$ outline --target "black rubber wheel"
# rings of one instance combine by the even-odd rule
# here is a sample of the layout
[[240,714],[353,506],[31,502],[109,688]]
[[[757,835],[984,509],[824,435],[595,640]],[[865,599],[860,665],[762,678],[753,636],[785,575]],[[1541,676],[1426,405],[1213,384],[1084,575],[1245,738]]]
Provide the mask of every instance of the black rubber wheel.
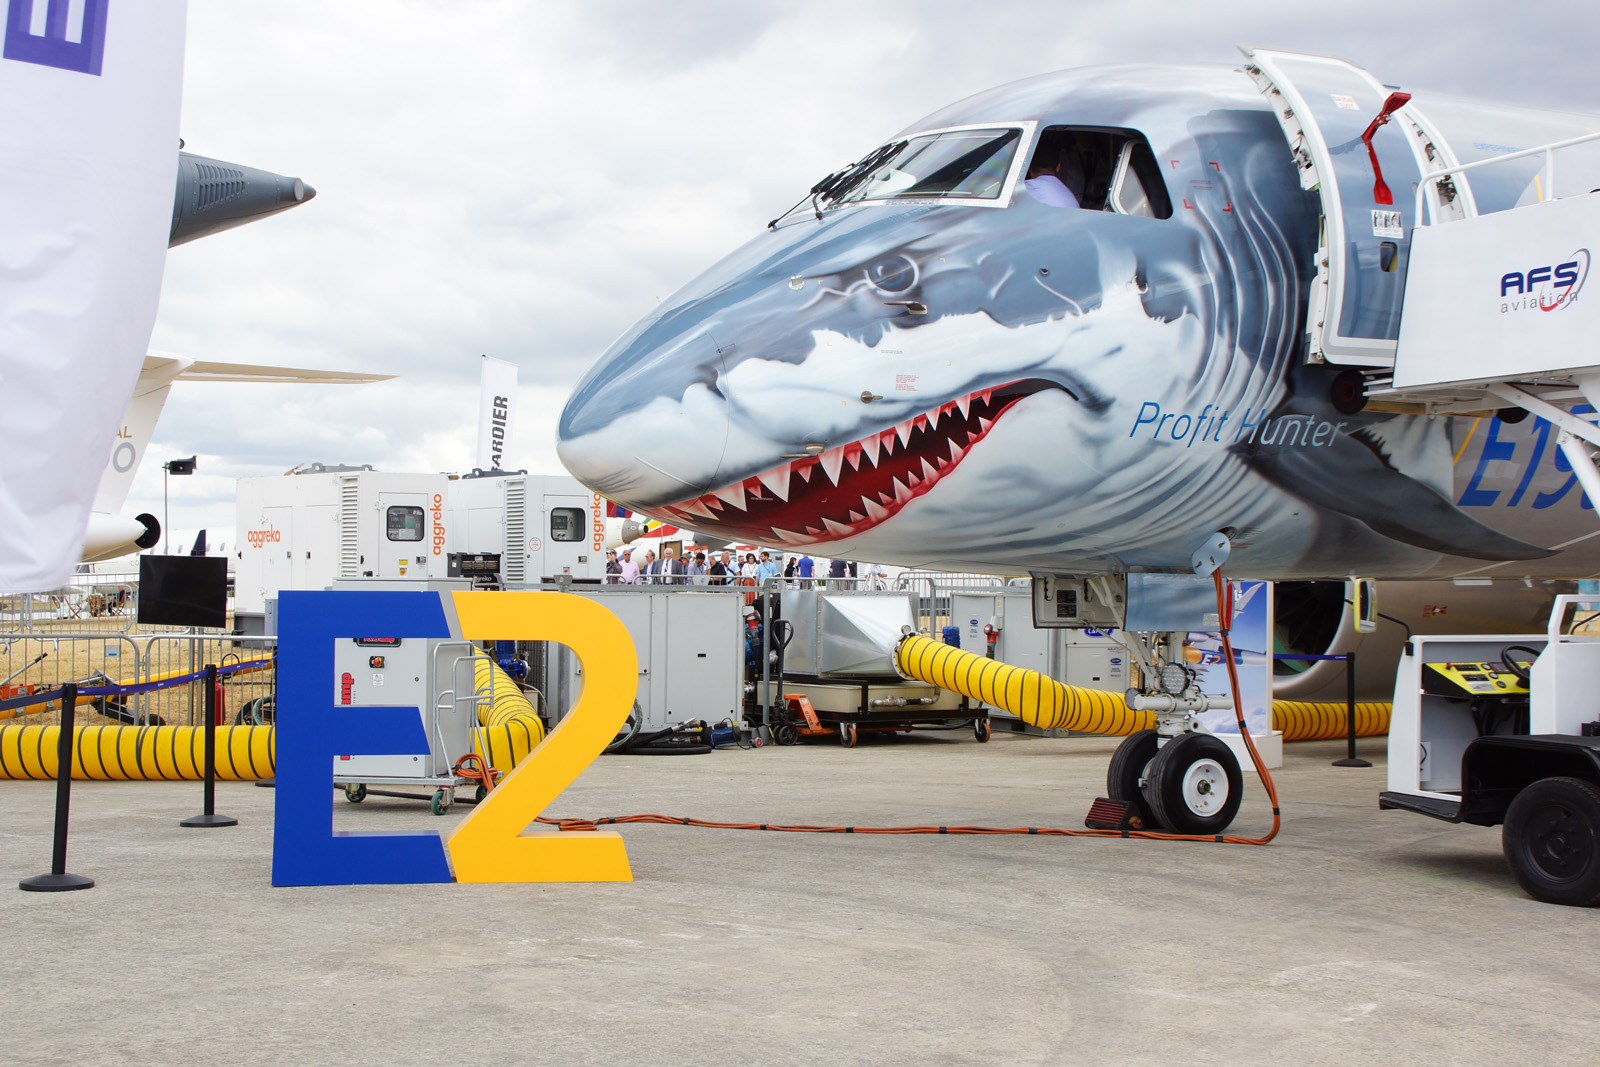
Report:
[[839,726],[839,739],[842,746],[848,748],[852,748],[856,746],[858,739],[858,731],[855,723],[843,722]]
[[449,790],[441,788],[434,793],[430,801],[430,809],[435,816],[442,816],[450,808],[453,798]]
[[474,794],[474,799],[475,803],[482,803],[488,794],[488,789],[481,784],[476,787]]
[[353,804],[358,804],[362,802],[366,799],[368,791],[365,783],[359,783],[355,784],[346,784],[344,790],[347,801]]
[[791,724],[785,723],[775,727],[773,731],[774,739],[777,744],[786,746],[796,744],[799,739],[798,730]]
[[1174,833],[1201,835],[1221,834],[1233,821],[1242,800],[1243,780],[1238,761],[1227,744],[1211,734],[1186,733],[1169,741],[1158,750],[1143,788],[1143,794],[1160,826]]
[[1158,736],[1154,728],[1134,732],[1125,738],[1115,751],[1108,766],[1106,787],[1109,799],[1133,803],[1145,829],[1159,829],[1160,825],[1151,807],[1141,792],[1141,783],[1157,753]]
[[989,719],[985,718],[974,719],[973,727],[976,740],[980,743],[986,743],[992,738],[992,724]]
[[1536,781],[1519,792],[1508,807],[1503,829],[1503,851],[1516,882],[1531,896],[1546,903],[1583,907],[1600,904],[1600,790],[1585,780],[1567,777],[1553,777]]
[[1353,369],[1345,369],[1337,374],[1330,385],[1329,398],[1333,406],[1340,414],[1353,415],[1364,409],[1367,403],[1365,376],[1360,371]]

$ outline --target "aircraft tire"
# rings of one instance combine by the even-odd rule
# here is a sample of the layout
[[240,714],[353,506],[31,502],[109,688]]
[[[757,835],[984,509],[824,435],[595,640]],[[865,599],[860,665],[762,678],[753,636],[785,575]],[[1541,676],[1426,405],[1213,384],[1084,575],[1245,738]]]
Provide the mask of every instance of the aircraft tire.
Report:
[[1160,825],[1175,834],[1220,835],[1233,821],[1242,800],[1243,780],[1239,763],[1226,743],[1210,734],[1186,733],[1171,740],[1157,752],[1144,785],[1143,794]]
[[1600,904],[1600,790],[1588,781],[1569,777],[1552,777],[1533,782],[1518,793],[1507,810],[1502,834],[1504,855],[1518,884],[1532,897],[1546,903],[1583,907]]
[[1134,732],[1124,739],[1114,752],[1107,770],[1107,794],[1110,799],[1133,803],[1144,829],[1157,829],[1161,826],[1150,805],[1141,792],[1140,784],[1157,753],[1158,737],[1154,728]]

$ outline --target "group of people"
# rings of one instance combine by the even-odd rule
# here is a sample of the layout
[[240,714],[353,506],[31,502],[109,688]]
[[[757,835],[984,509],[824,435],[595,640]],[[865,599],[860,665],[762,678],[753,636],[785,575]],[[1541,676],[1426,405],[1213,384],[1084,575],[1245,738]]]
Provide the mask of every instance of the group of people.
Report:
[[[654,550],[646,549],[642,561],[635,561],[631,547],[607,551],[606,580],[607,584],[763,585],[770,579],[781,577],[800,587],[809,587],[822,576],[817,562],[807,554],[786,557],[782,565],[766,550],[745,553],[742,558],[725,549],[708,562],[705,551],[685,552],[680,559],[669,545],[658,558]],[[835,558],[828,563],[827,578],[853,578],[862,576],[856,562]],[[864,575],[878,581],[888,573],[881,565],[867,564]]]

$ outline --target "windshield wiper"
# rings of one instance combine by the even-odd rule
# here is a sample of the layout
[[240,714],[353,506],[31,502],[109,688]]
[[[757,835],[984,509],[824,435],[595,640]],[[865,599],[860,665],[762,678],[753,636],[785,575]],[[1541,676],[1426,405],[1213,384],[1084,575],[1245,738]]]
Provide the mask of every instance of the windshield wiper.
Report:
[[797,208],[809,200],[812,204],[814,214],[820,222],[822,216],[819,201],[823,199],[838,202],[865,179],[878,165],[902,151],[909,142],[903,140],[881,146],[856,163],[829,174],[812,186],[806,196],[767,224],[767,228],[772,229]]

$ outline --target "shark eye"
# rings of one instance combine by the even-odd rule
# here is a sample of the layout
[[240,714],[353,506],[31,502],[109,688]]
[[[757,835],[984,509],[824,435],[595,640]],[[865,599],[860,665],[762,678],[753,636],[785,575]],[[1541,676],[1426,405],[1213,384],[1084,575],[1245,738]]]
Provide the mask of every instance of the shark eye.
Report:
[[878,289],[886,292],[895,293],[903,292],[913,286],[917,279],[916,267],[909,259],[901,255],[896,255],[879,260],[870,266],[867,272],[870,282]]

